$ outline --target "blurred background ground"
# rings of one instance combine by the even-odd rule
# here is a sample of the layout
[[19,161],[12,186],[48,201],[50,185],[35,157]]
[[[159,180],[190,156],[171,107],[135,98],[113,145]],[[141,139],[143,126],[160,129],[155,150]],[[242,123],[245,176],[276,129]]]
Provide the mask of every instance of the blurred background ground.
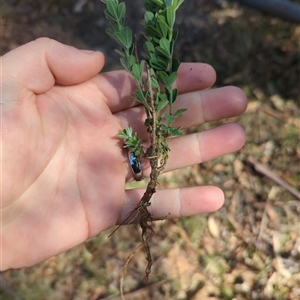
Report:
[[[226,122],[236,121],[245,127],[248,141],[242,150],[215,160],[164,175],[160,182],[160,187],[189,186],[207,184],[217,185],[224,190],[226,197],[225,206],[216,213],[177,220],[155,222],[156,233],[150,244],[154,258],[153,270],[148,283],[142,281],[145,264],[143,251],[138,252],[130,264],[125,281],[126,299],[166,299],[213,300],[230,299],[284,300],[300,298],[300,222],[299,182],[300,176],[299,160],[300,154],[299,140],[300,62],[299,42],[300,38],[300,26],[257,12],[227,1],[186,0],[178,12],[177,25],[180,31],[175,54],[183,61],[200,61],[212,64],[216,70],[218,77],[215,87],[226,85],[236,85],[243,89],[249,100],[248,110],[240,117],[207,124],[189,131],[204,130]],[[119,299],[119,284],[120,274],[124,261],[141,241],[136,225],[122,226],[112,237],[108,238],[109,232],[105,232],[81,245],[31,268],[7,271],[1,274],[0,300],[17,299],[41,300],[46,299]],[[39,37],[46,36],[80,48],[100,50],[107,54],[106,70],[119,68],[118,57],[112,53],[116,45],[105,35],[106,21],[103,15],[103,4],[97,0],[11,0],[2,3],[1,26],[1,55],[18,46]],[[142,1],[128,1],[128,25],[141,37],[139,21],[142,14]]]

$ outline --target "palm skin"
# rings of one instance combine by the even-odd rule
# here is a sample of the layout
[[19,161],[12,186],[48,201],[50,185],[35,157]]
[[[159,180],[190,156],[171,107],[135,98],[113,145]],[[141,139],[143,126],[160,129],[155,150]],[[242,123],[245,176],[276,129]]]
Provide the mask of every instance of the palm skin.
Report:
[[[129,75],[123,71],[118,71],[98,74],[104,64],[104,56],[99,52],[83,51],[43,38],[17,48],[2,57],[2,80],[1,169],[1,230],[2,252],[0,264],[1,270],[31,266],[78,244],[123,221],[142,196],[143,190],[125,190],[125,183],[133,179],[120,139],[115,136],[127,126],[131,126],[147,143],[147,136],[142,125],[144,116],[143,110],[131,97],[134,90],[134,85]],[[214,83],[215,73],[209,65],[193,63],[181,65],[177,84],[180,94],[176,106],[188,108],[187,114],[178,119],[178,124],[187,127],[240,114],[246,109],[246,98],[239,89],[232,87],[203,91]],[[244,130],[238,124],[228,124],[212,130],[175,139],[170,142],[171,152],[166,171],[201,162],[237,150],[245,143]],[[208,186],[158,191],[154,196],[150,211],[155,218],[184,216],[217,210],[223,203],[224,195],[218,187]],[[143,169],[149,175],[149,164],[144,160]],[[167,197],[170,201],[159,202]]]

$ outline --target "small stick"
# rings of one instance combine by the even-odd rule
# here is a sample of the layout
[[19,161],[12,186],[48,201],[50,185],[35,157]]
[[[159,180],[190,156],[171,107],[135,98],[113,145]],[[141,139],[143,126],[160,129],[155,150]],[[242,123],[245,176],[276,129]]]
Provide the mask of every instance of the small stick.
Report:
[[273,181],[284,188],[297,198],[299,201],[300,199],[300,192],[298,191],[290,185],[285,181],[278,176],[272,171],[262,164],[257,161],[252,157],[251,156],[247,158],[246,157],[246,162],[253,166],[256,171],[271,179]]

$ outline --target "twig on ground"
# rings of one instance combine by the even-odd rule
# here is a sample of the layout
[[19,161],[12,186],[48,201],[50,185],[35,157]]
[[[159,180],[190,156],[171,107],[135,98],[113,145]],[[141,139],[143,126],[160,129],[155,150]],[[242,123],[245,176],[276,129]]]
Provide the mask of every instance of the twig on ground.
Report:
[[246,162],[252,166],[256,171],[262,174],[267,177],[273,181],[277,184],[281,186],[288,191],[299,200],[300,200],[300,192],[290,185],[285,181],[277,175],[271,170],[269,169],[265,166],[254,159],[254,158],[250,156],[246,158]]

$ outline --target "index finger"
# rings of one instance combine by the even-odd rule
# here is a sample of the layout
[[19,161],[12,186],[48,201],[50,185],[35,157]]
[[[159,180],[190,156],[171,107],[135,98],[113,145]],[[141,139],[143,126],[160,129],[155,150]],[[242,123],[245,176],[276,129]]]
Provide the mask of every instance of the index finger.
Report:
[[[127,71],[113,71],[111,72],[103,73],[94,78],[93,81],[104,96],[104,99],[113,113],[135,106],[140,104],[134,100],[133,96],[136,86],[132,77]],[[215,70],[210,65],[203,63],[182,63],[178,71],[178,76],[175,85],[178,89],[180,94],[206,89],[210,87],[215,83],[216,77]]]

